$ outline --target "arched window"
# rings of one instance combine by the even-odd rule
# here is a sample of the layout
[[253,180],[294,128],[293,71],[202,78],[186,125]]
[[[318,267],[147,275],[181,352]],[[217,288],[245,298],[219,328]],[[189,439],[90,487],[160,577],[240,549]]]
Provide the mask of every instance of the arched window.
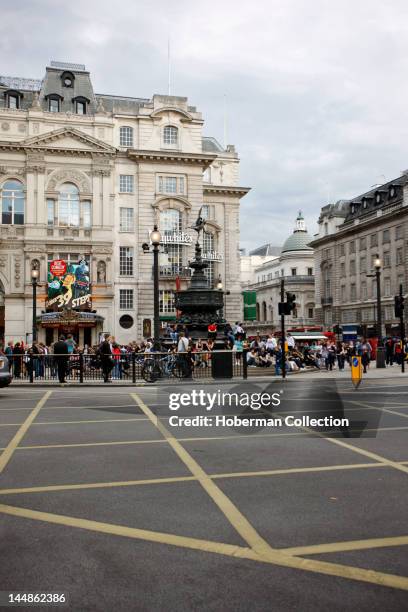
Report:
[[162,234],[166,253],[168,257],[169,267],[168,273],[174,274],[178,274],[181,270],[183,263],[183,247],[177,239],[177,234],[181,232],[182,228],[182,215],[180,211],[176,209],[167,209],[160,212],[160,230]]
[[177,145],[178,143],[178,130],[176,127],[172,126],[165,126],[163,132],[163,141],[165,145]]
[[66,226],[79,226],[80,222],[80,205],[78,188],[73,183],[65,183],[60,187],[58,202],[58,213],[59,225]]
[[260,306],[258,302],[256,304],[256,320],[259,321],[260,321]]
[[72,99],[72,100],[74,104],[75,113],[83,115],[87,113],[88,103],[89,105],[90,101],[88,98],[81,96],[77,96]]
[[120,129],[120,146],[129,147],[133,147],[133,128],[128,126],[121,126]]
[[262,304],[262,311],[263,321],[266,322],[267,320],[267,306],[265,301],[263,301]]
[[12,179],[14,180],[9,180],[4,183],[1,189],[2,215],[2,224],[13,224],[20,225],[24,224],[24,192],[22,182]]

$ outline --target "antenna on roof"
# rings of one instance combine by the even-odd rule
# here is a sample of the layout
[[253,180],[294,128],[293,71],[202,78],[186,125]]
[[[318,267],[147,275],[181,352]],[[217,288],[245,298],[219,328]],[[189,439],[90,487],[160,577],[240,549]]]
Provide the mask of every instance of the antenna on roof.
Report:
[[172,95],[171,94],[171,65],[170,46],[170,37],[168,37],[168,96]]

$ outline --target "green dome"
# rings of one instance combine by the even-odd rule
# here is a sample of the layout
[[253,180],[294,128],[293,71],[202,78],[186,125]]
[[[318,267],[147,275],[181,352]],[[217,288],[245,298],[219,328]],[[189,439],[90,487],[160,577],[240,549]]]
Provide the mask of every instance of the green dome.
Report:
[[306,229],[305,222],[301,211],[299,211],[294,232],[286,240],[282,248],[282,253],[286,252],[295,251],[314,251],[310,246],[308,246],[311,241],[311,238],[308,233]]
[[312,239],[307,231],[295,231],[292,235],[287,238],[282,248],[282,252],[294,251],[303,250],[313,251],[312,247],[308,246]]

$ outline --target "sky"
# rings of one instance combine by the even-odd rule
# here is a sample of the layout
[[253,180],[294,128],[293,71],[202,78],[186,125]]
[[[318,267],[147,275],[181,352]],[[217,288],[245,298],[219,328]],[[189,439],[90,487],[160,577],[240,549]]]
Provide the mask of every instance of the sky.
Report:
[[355,197],[377,184],[396,177],[408,167],[408,4],[405,0],[343,0],[338,3],[327,0],[254,0],[250,2],[223,0],[211,3],[177,0],[72,1],[63,3],[47,0],[0,1],[3,28],[0,40],[0,74],[41,79],[50,60],[84,63],[90,71],[95,92],[149,98],[154,94],[167,93],[168,66],[167,51],[170,36],[172,76],[172,94],[184,96],[204,114],[204,135],[215,137],[224,145],[224,118],[226,114],[228,144],[234,144],[240,156],[240,185],[251,187],[251,192],[241,200],[241,246],[248,250],[266,243],[280,245],[293,229],[298,209],[302,209],[310,234],[316,233],[320,208],[330,202]]

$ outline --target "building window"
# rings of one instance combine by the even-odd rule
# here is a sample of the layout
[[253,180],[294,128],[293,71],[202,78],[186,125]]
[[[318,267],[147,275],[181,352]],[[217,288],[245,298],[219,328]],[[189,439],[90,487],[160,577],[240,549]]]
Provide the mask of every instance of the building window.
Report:
[[133,128],[128,126],[123,126],[121,127],[120,128],[120,146],[129,147],[133,147]]
[[345,244],[341,244],[339,247],[340,251],[340,256],[344,256],[345,254]]
[[361,257],[360,260],[360,272],[366,272],[367,268],[366,263],[366,257]]
[[83,201],[82,204],[82,217],[83,227],[88,229],[92,227],[91,202],[89,201]]
[[58,201],[59,225],[78,227],[80,223],[80,205],[78,188],[73,183],[64,183],[60,189]]
[[169,290],[160,290],[159,295],[159,309],[160,313],[165,314],[174,314],[175,310],[175,306],[174,293],[172,290]]
[[120,175],[120,193],[133,193],[134,189],[134,179],[133,175]]
[[395,231],[396,233],[396,239],[400,239],[403,238],[403,227],[404,226],[400,225],[398,226],[397,226]]
[[371,247],[377,246],[378,244],[378,235],[376,234],[372,234],[370,237],[370,243]]
[[165,145],[177,145],[178,143],[178,128],[177,128],[173,126],[165,126],[163,132],[163,141]]
[[383,259],[383,267],[390,267],[390,252],[388,251],[386,252],[384,252]]
[[356,286],[355,284],[351,284],[350,287],[350,300],[352,301],[356,301]]
[[361,284],[361,298],[362,300],[366,300],[368,299],[367,290],[367,285],[366,281],[363,281]]
[[309,319],[313,319],[314,315],[314,311],[313,307],[309,307],[308,310],[308,317]]
[[397,291],[399,291],[400,287],[401,285],[404,293],[404,284],[405,284],[404,280],[404,276],[400,275],[402,276],[398,276],[397,281]]
[[87,114],[86,113],[86,103],[81,101],[76,101],[75,104],[75,110],[76,114],[83,115]]
[[125,314],[120,317],[119,322],[120,326],[125,329],[129,329],[133,326],[134,322],[133,317],[127,314]]
[[159,175],[157,182],[157,193],[180,194],[185,194],[185,180],[183,176],[179,176],[177,177],[173,176],[169,176]]
[[297,272],[297,268],[291,268],[291,274],[292,276],[296,276]]
[[182,216],[180,211],[176,209],[166,209],[160,213],[160,228],[161,232],[165,235],[171,235],[178,232],[182,231]]
[[60,97],[56,96],[52,96],[54,97],[49,97],[48,102],[48,108],[49,112],[53,112],[58,113],[60,110]]
[[24,192],[22,183],[16,180],[9,180],[4,183],[1,189],[2,213],[2,224],[11,224],[20,225],[24,224]]
[[384,295],[386,296],[390,296],[391,294],[391,279],[389,278],[385,278],[384,281]]
[[[214,251],[214,237],[211,233],[203,231],[203,253],[209,253]],[[208,261],[208,267],[204,271],[205,274],[208,280],[209,286],[212,287],[214,283],[214,267],[215,261]]]
[[119,306],[121,310],[126,310],[133,309],[133,289],[120,289],[119,294],[119,299],[120,297],[119,303],[120,301]]
[[383,243],[387,243],[390,242],[390,230],[388,229],[384,230],[383,231]]
[[354,254],[355,252],[355,242],[353,241],[349,243],[349,254]]
[[396,250],[396,264],[398,265],[403,263],[403,248],[401,247]]
[[355,275],[356,273],[356,264],[355,260],[351,260],[350,263],[350,273],[351,275]]
[[340,277],[343,278],[344,278],[346,273],[345,272],[345,262],[341,262],[340,267]]
[[49,226],[53,226],[55,222],[55,201],[51,199],[47,199],[47,225]]
[[341,287],[341,299],[342,303],[346,302],[347,301],[346,294],[346,288],[343,284]]
[[7,104],[8,108],[13,109],[18,109],[19,107],[19,98],[18,96],[13,94],[9,94],[7,97]]
[[362,237],[364,238],[360,238],[360,250],[365,250],[366,248],[366,244],[367,242],[366,237]]
[[133,276],[133,247],[120,247],[119,275],[124,276]]
[[307,275],[309,276],[313,276],[313,269],[314,268],[310,267],[308,268],[307,269]]
[[120,231],[125,232],[132,232],[134,229],[134,208],[128,208],[120,207]]

